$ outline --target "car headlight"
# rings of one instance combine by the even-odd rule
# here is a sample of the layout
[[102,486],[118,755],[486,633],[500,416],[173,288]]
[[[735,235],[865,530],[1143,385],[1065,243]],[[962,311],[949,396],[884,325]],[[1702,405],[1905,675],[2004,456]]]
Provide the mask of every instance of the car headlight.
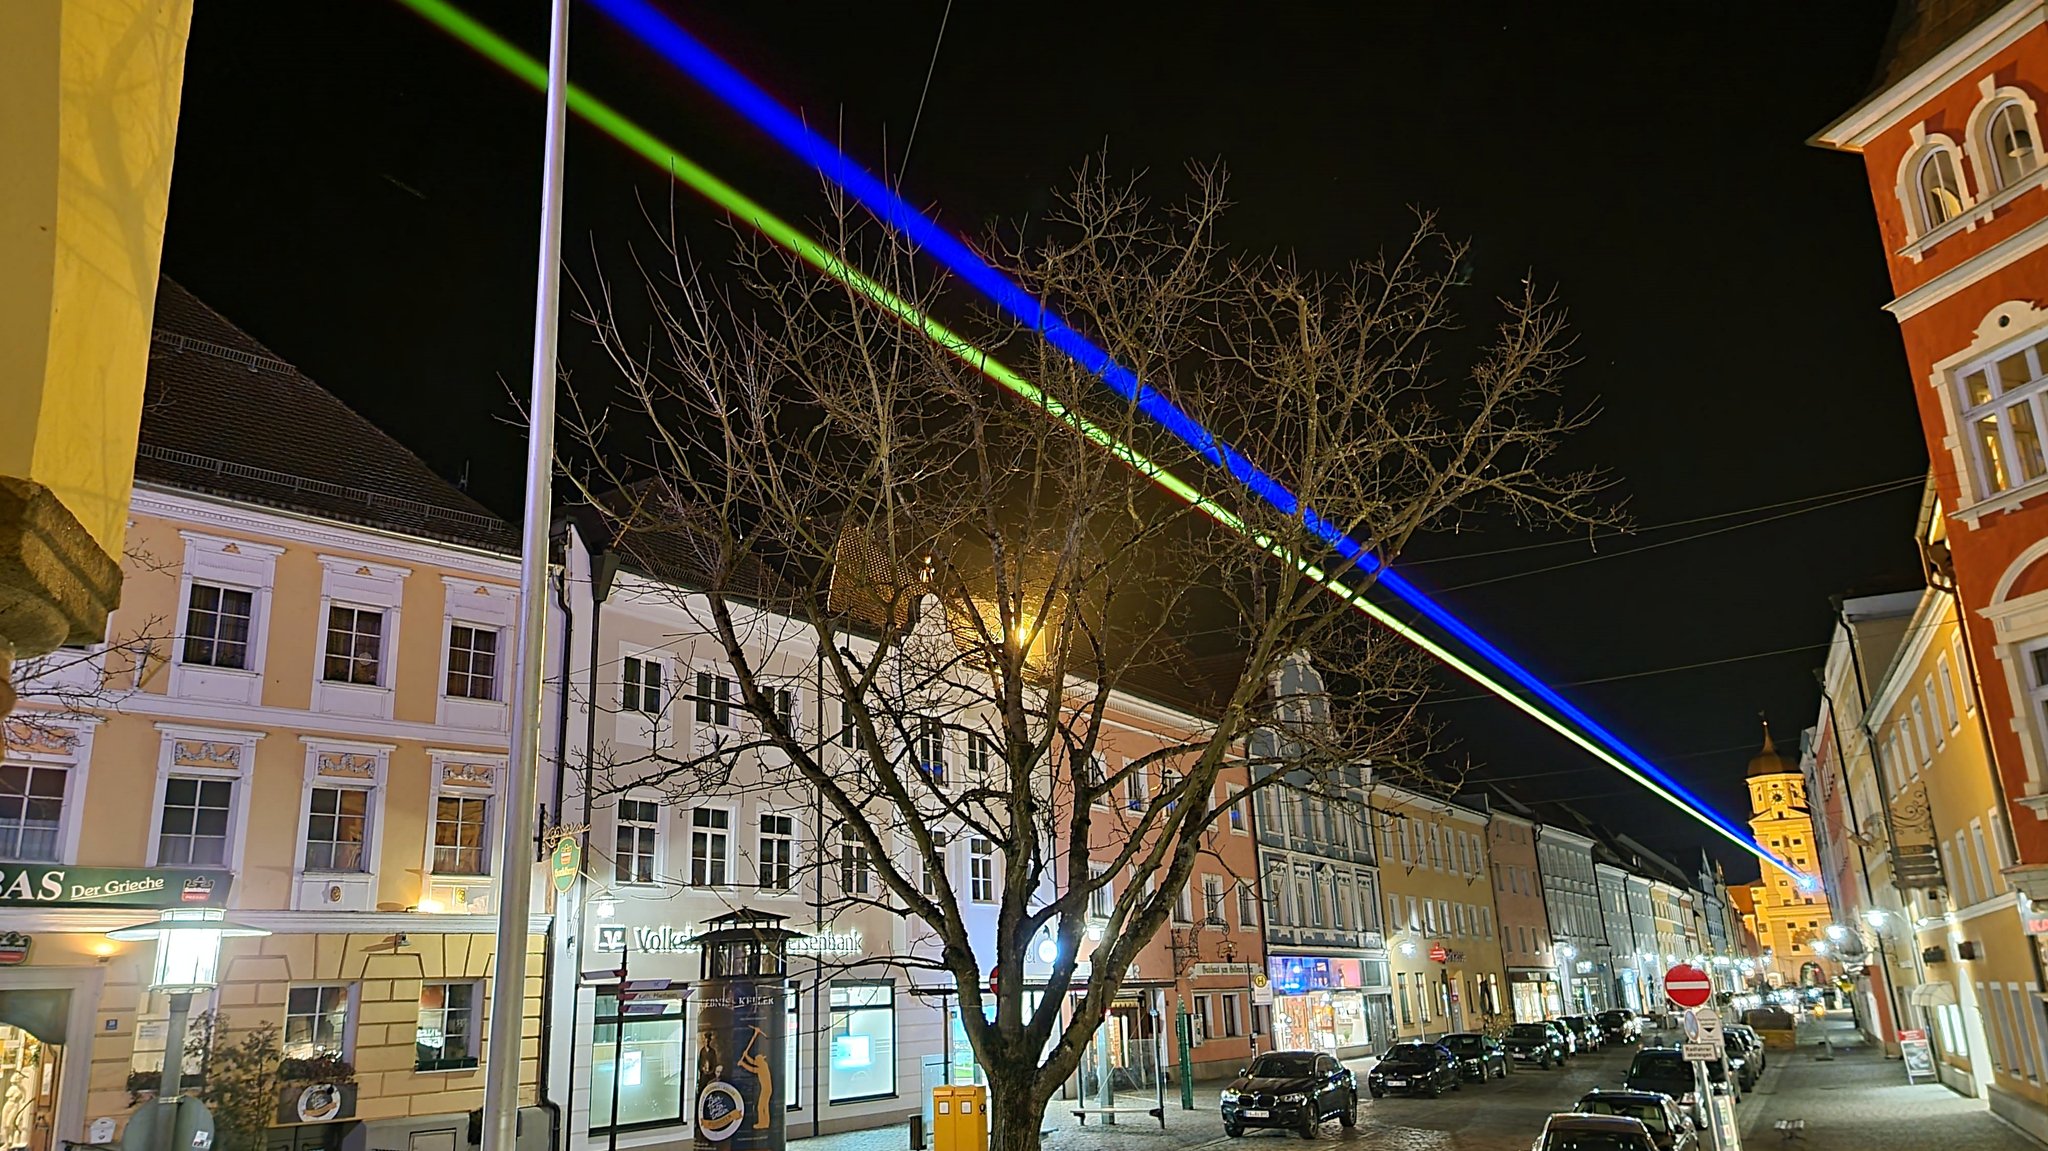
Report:
[[1286,1104],[1300,1105],[1306,1103],[1308,1098],[1306,1094],[1298,1093],[1283,1095],[1279,1097],[1279,1102]]
[[1239,1097],[1239,1093],[1231,1089],[1225,1089],[1221,1094],[1221,1100],[1224,1102],[1236,1102]]

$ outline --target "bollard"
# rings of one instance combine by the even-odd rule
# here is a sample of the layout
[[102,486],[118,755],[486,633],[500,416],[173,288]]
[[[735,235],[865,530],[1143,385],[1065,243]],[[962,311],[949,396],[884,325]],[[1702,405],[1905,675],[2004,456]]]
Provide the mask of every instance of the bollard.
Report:
[[1822,1053],[1816,1058],[1821,1061],[1829,1061],[1835,1058],[1830,1037],[1823,1033],[1821,1040]]
[[909,1141],[910,1151],[924,1151],[926,1144],[925,1140],[924,1119],[922,1112],[911,1114],[909,1122]]

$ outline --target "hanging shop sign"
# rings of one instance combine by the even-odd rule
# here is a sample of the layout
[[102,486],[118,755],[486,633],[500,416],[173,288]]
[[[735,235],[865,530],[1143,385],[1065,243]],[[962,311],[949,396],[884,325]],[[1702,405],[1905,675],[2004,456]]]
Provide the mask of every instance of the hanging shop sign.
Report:
[[[630,952],[648,954],[673,954],[696,953],[700,948],[690,941],[702,931],[694,925],[676,926],[665,924],[637,927],[620,924],[600,924],[595,928],[593,950],[602,953]],[[864,954],[863,936],[857,927],[843,931],[819,933],[790,939],[787,946],[788,955],[827,958],[857,957]]]
[[581,848],[575,838],[565,836],[558,841],[550,857],[550,868],[553,884],[558,892],[566,893],[574,886],[580,872],[581,862]]
[[2023,930],[2026,934],[2039,936],[2048,935],[2048,906],[2037,905],[2023,893],[2019,895],[2018,908],[2022,923]]
[[0,934],[0,967],[20,966],[27,962],[33,937],[25,933],[11,931]]
[[68,867],[62,865],[28,864],[24,865],[0,865],[0,906],[96,906],[158,908],[192,905],[217,906],[224,904],[234,876],[226,871],[157,868],[135,869]]

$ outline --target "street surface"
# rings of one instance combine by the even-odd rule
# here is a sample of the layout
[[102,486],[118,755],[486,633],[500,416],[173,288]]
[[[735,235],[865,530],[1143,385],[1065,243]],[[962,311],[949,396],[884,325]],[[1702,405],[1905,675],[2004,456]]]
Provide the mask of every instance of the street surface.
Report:
[[[2039,1145],[1992,1117],[1981,1101],[1963,1098],[1936,1084],[1906,1085],[1900,1064],[1861,1044],[1846,1017],[1801,1025],[1799,1050],[1773,1052],[1763,1081],[1736,1109],[1747,1151],[2042,1151]],[[1362,1098],[1358,1128],[1348,1131],[1333,1121],[1321,1127],[1316,1143],[1366,1151],[1527,1151],[1549,1113],[1569,1109],[1579,1096],[1597,1086],[1618,1087],[1635,1048],[1623,1047],[1577,1057],[1561,1070],[1517,1069],[1505,1080],[1469,1084],[1440,1098]],[[1197,1087],[1195,1111],[1182,1111],[1177,1092],[1169,1093],[1166,1131],[1147,1115],[1125,1115],[1110,1129],[1092,1120],[1084,1129],[1055,1101],[1046,1118],[1045,1151],[1277,1151],[1301,1141],[1297,1134],[1256,1130],[1235,1141],[1223,1135],[1218,1114],[1219,1083]],[[902,1126],[790,1141],[796,1151],[906,1151],[908,1130]],[[1772,1126],[1778,1119],[1805,1119],[1804,1139],[1788,1142]],[[1818,1059],[1823,1029],[1835,1046],[1835,1060]],[[1117,1104],[1139,1109],[1151,1106],[1150,1097],[1125,1096]],[[1368,1061],[1355,1061],[1361,1081]]]

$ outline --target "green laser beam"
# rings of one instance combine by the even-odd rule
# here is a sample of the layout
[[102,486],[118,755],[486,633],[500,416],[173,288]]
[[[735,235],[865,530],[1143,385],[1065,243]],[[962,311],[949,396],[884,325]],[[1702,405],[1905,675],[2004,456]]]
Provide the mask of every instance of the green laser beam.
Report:
[[[1804,879],[1800,873],[1753,842],[1732,833],[1596,743],[1350,587],[1249,526],[1242,519],[1124,441],[1046,393],[1023,376],[842,259],[833,251],[782,219],[573,83],[567,90],[567,105],[573,113],[836,281],[846,285],[1002,387],[1067,424],[1134,470],[1229,530],[1248,539],[1371,618],[1607,764],[1748,853]],[[401,4],[537,90],[546,91],[546,66],[445,0],[397,0]]]

